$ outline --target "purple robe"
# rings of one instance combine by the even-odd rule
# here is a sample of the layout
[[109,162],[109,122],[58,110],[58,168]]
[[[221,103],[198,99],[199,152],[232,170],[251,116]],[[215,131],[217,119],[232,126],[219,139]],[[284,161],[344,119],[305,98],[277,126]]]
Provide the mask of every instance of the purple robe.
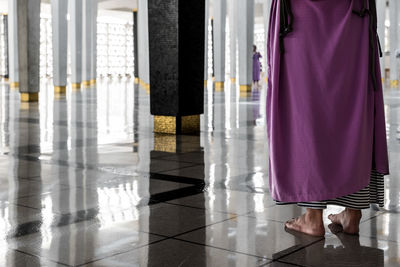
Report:
[[254,53],[253,54],[253,81],[258,81],[260,80],[260,76],[261,66],[259,59],[262,57],[260,53],[258,52]]
[[293,30],[284,39],[285,52],[281,55],[279,46],[280,0],[273,0],[271,11],[268,39],[267,131],[269,152],[269,174],[271,195],[276,200],[286,202],[318,201],[331,199],[354,193],[368,186],[372,168],[383,174],[389,173],[383,97],[378,56],[376,52],[376,77],[379,87],[374,91],[369,65],[369,16],[361,17],[354,14],[353,10],[361,10],[364,0],[291,0],[293,15]]

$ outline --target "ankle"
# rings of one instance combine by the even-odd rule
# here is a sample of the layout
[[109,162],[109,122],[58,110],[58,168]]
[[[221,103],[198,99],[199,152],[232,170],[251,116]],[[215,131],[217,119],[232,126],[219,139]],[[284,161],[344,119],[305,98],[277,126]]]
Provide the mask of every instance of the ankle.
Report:
[[345,211],[347,214],[348,215],[354,218],[354,217],[357,218],[361,218],[362,215],[361,210],[353,209],[350,208],[346,208]]
[[313,209],[307,208],[307,211],[305,215],[307,220],[316,224],[323,224],[323,211],[320,209]]

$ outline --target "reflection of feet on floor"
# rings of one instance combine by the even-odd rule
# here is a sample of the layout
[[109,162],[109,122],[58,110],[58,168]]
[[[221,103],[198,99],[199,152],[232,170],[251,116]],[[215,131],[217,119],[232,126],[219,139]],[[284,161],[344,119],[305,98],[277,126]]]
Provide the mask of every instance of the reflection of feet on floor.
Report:
[[362,215],[360,210],[345,209],[345,210],[338,214],[330,214],[328,217],[332,222],[333,223],[341,226],[344,232],[348,234],[358,234],[359,232],[359,225],[361,218]]
[[297,218],[295,218],[286,222],[285,225],[288,229],[293,230],[314,236],[318,236],[320,237],[325,235],[325,231],[324,226],[322,220],[315,220],[311,219],[305,214],[303,214],[303,215]]

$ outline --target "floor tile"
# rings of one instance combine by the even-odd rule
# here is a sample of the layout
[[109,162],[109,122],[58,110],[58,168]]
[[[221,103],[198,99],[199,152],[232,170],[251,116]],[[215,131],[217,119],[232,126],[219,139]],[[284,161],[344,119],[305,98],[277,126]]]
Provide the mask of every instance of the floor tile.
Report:
[[176,237],[180,239],[194,242],[232,251],[243,253],[250,255],[271,259],[275,259],[292,252],[322,239],[301,234],[295,235],[285,231],[284,224],[272,221],[262,221],[249,217],[240,216],[233,219],[209,226],[205,228]]
[[331,236],[326,239],[300,250],[280,259],[280,261],[295,264],[306,266],[313,266],[317,267],[322,266],[366,266],[370,267],[389,266],[400,266],[400,248],[397,243],[385,241],[380,241],[363,237],[348,235],[341,233],[336,236]]
[[400,233],[399,229],[400,219],[400,214],[396,213],[389,213],[387,212],[360,224],[360,235],[364,237],[369,237],[376,238],[382,240],[386,240],[400,243]]
[[267,207],[269,207],[275,204],[267,194],[261,194],[238,191],[218,189],[211,189],[202,193],[187,197],[168,201],[171,203],[193,207],[199,208],[203,208],[214,211],[221,212],[226,212],[241,215],[247,214],[256,210],[261,212]]
[[86,263],[90,261],[113,255],[117,253],[131,250],[137,247],[143,246],[155,241],[163,239],[160,237],[141,232],[135,230],[141,222],[137,220],[128,221],[124,223],[102,223],[96,220],[92,220],[60,227],[46,229],[40,233],[28,235],[10,240],[9,246],[22,252],[46,258],[50,260],[70,265],[78,265]]
[[95,262],[85,266],[160,266],[211,266],[216,266],[220,267],[229,266],[244,266],[249,267],[256,266],[260,266],[268,262],[266,259],[259,258],[210,247],[190,243],[176,240],[166,240],[144,247]]

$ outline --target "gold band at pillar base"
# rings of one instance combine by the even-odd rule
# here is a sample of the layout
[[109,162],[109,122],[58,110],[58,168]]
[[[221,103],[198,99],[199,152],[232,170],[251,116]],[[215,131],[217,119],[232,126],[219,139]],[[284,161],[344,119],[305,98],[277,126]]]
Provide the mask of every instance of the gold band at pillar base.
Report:
[[4,78],[4,81],[7,82],[9,81],[9,78]]
[[38,92],[34,92],[36,93],[21,93],[21,101],[24,102],[38,102],[39,98],[38,96],[39,96]]
[[66,86],[54,86],[54,93],[59,94],[65,94],[66,92]]
[[381,78],[382,83],[385,83],[385,78]]
[[398,88],[399,86],[399,80],[391,80],[390,83],[390,88]]
[[139,78],[135,78],[134,81],[135,84],[138,84],[139,82]]
[[19,86],[19,82],[11,82],[10,84],[10,88],[18,88]]
[[240,85],[240,92],[251,92],[252,90],[252,86],[250,85]]
[[231,83],[236,83],[236,78],[232,78],[230,79]]
[[224,82],[216,82],[214,83],[215,87],[215,91],[220,92],[224,91]]
[[150,91],[150,84],[147,83],[140,79],[139,78],[139,83],[146,91],[148,94]]
[[183,134],[200,132],[200,115],[178,116],[160,116],[156,115],[154,118],[154,133],[177,134]]
[[88,81],[83,81],[82,84],[83,87],[86,88],[90,87],[90,80],[86,80]]
[[208,81],[206,80],[204,80],[204,87],[207,87]]
[[96,79],[92,79],[91,81],[90,79],[90,85],[95,85],[97,83]]
[[72,83],[71,85],[72,89],[80,89],[81,87],[81,83]]

